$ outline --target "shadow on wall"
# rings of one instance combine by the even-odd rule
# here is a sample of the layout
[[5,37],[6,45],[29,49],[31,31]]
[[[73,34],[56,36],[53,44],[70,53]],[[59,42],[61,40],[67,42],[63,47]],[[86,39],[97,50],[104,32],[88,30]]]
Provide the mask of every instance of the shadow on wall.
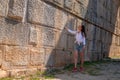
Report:
[[[95,0],[89,0],[88,7],[87,5],[86,12],[85,12],[81,14],[85,14],[81,16],[85,19],[85,21],[80,20],[79,18],[70,14],[66,12],[63,12],[60,10],[61,13],[58,13],[61,15],[58,22],[60,22],[61,23],[56,23],[58,19],[55,22],[55,24],[61,24],[58,26],[54,26],[60,28],[60,31],[57,32],[57,38],[55,48],[51,51],[50,55],[46,61],[45,64],[48,69],[56,68],[57,67],[61,68],[72,63],[73,63],[73,54],[74,40],[74,36],[68,33],[64,28],[64,27],[68,27],[73,30],[75,30],[77,26],[81,24],[85,25],[87,36],[87,46],[85,54],[86,57],[87,55],[88,60],[100,60],[106,57],[109,57],[110,50],[111,44],[112,46],[112,41],[113,35],[114,34],[110,33],[115,31],[115,25],[117,17],[118,7],[114,7],[114,5],[108,7],[112,8],[113,9],[107,12],[107,11],[104,12],[100,4],[101,3],[103,3],[105,7],[106,6],[110,4],[106,2],[102,2]],[[106,30],[110,30],[112,32],[110,32]],[[113,3],[112,1],[111,4]],[[114,8],[114,13],[113,11]],[[101,0],[103,1],[105,0]],[[117,14],[114,14],[115,13]]]
[[[91,22],[89,23],[88,21],[88,23],[84,22],[82,23],[86,26],[87,38],[87,54],[90,60],[101,60],[101,59],[109,57],[109,55],[114,54],[110,52],[111,46],[112,44],[114,47],[113,39],[113,33],[114,33],[116,28],[115,27],[116,22],[117,18],[118,10],[119,7],[118,4],[115,3],[118,3],[112,0],[107,2],[106,0],[100,1],[93,0],[89,0],[88,6],[87,7],[87,11],[84,17],[87,20]],[[120,47],[116,45],[114,45],[117,47]],[[117,35],[114,35],[115,36],[117,37]],[[91,24],[92,21],[93,24]],[[114,5],[115,4],[117,5]],[[110,5],[112,6],[109,6]]]

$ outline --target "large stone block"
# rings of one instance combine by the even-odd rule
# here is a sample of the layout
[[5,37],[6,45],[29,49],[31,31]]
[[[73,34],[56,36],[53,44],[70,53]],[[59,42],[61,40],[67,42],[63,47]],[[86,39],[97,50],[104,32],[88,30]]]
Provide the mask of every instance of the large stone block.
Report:
[[19,24],[15,26],[15,39],[18,44],[19,45],[23,45],[21,46],[25,45],[23,46],[28,45],[28,40],[30,31],[29,33],[29,29],[31,25],[29,24]]
[[0,44],[2,44],[3,38],[4,36],[5,38],[4,32],[5,34],[5,26],[4,28],[5,22],[3,18],[1,18],[0,21]]
[[76,29],[77,25],[77,18],[72,16],[73,15],[68,15],[68,20],[66,24],[66,28],[67,27],[72,30],[76,30],[77,28]]
[[20,21],[22,21],[24,14],[25,0],[9,0],[9,6],[8,15],[7,16],[12,19]]
[[8,11],[7,8],[8,10],[8,6],[9,0],[0,0],[0,16],[6,16]]
[[[82,25],[83,22],[81,21],[83,20],[77,19],[77,23],[76,30],[78,26]],[[87,28],[87,27],[86,26],[86,28]]]
[[65,59],[65,54],[67,54],[63,51],[59,50],[56,51],[55,60],[55,66],[58,67],[63,67],[64,66],[66,62]]
[[88,7],[90,5],[91,1],[92,0],[75,0],[77,1],[81,4],[82,4],[86,7]]
[[12,69],[12,65],[11,62],[6,62],[4,59],[2,62],[1,69],[5,70]]
[[112,39],[109,32],[106,32],[106,35],[105,40],[106,38],[105,43],[110,44],[111,43],[111,39]]
[[106,31],[105,30],[101,30],[101,39],[103,43],[105,43],[106,37]]
[[5,51],[4,58],[5,56],[5,61],[9,61],[11,65],[16,66],[23,66],[24,65],[25,66],[29,64],[30,56],[29,52],[29,48],[21,46],[7,46],[5,47]]
[[64,51],[65,64],[68,65],[72,63],[73,58],[72,54],[73,56],[73,51],[72,50],[70,51]]
[[42,33],[41,35],[42,31],[42,27],[44,26],[36,25],[36,29],[35,29],[37,33],[37,38],[36,36],[37,40],[36,38],[37,42],[35,43],[37,43],[36,47],[41,47],[42,45]]
[[79,14],[80,12],[80,4],[78,2],[74,2],[74,9],[73,9],[75,13]]
[[[37,68],[27,68],[25,69],[21,68],[23,69],[18,68],[20,69],[16,68],[18,69],[15,68],[11,70],[9,70],[9,76],[11,77],[15,77],[16,78],[26,76],[33,75],[37,72]],[[27,79],[26,77],[25,79]]]
[[73,50],[74,48],[74,40],[75,42],[74,36],[68,35],[67,40],[67,49]]
[[99,40],[100,42],[101,36],[101,29],[97,27],[96,28],[96,37],[95,35],[96,40]]
[[28,3],[28,17],[27,17],[29,22],[36,23],[43,23],[44,21],[44,11],[45,3],[40,0],[29,0]]
[[44,62],[45,58],[44,60],[45,54],[45,49],[43,48],[31,48],[30,51],[30,64],[33,65],[38,65],[36,66],[40,65],[39,66],[44,64]]
[[102,50],[102,44],[101,46],[102,43],[98,41],[96,45],[97,49],[97,50],[100,54]]
[[29,39],[29,44],[33,45],[37,45],[37,32],[35,28],[36,27],[30,27],[30,32],[29,36],[30,34]]
[[16,42],[16,38],[15,34],[16,36],[14,29],[15,31],[15,27],[7,26],[5,26],[5,31],[4,36],[6,37],[3,37],[2,42],[2,44],[13,45],[18,45],[17,40]]
[[65,8],[66,8],[71,10],[73,5],[73,0],[65,0],[65,4],[64,2],[65,6],[64,4]]
[[0,22],[1,25],[0,26],[1,26],[0,31],[1,35],[0,33],[1,37],[0,35],[0,44],[15,45],[27,45],[28,43],[29,28],[29,25],[28,24],[24,24],[16,22],[6,19],[1,19]]
[[97,7],[97,14],[99,18],[103,13],[102,14],[103,6],[100,4],[98,4]]
[[36,23],[41,24],[48,26],[52,26],[53,27],[54,26],[54,22],[56,21],[54,21],[55,11],[56,9],[52,6],[49,5],[45,3],[40,0],[33,0],[35,1],[30,0],[29,2],[28,0],[28,21],[32,23]]
[[82,5],[80,5],[79,9],[80,7],[80,12],[79,16],[83,18],[87,17],[86,16],[87,10],[87,8]]
[[46,24],[46,25],[54,27],[55,19],[55,15],[56,9],[53,7],[49,5],[46,5],[44,9],[44,20]]
[[0,78],[8,77],[9,76],[8,72],[0,69]]
[[59,49],[59,48],[62,49],[66,49],[67,47],[67,34],[66,34],[63,32],[57,32],[56,39],[56,48]]
[[87,39],[92,40],[93,40],[94,36],[95,26],[94,26],[90,24],[88,24],[87,27],[88,31],[87,32]]
[[51,68],[55,66],[55,60],[56,62],[55,57],[55,50],[52,48],[47,48],[45,49],[45,53],[44,60],[45,58],[44,62],[45,60],[44,64],[45,66]]
[[3,56],[4,52],[4,48],[3,47],[5,46],[0,45],[0,68],[2,66]]
[[65,26],[66,28],[66,26],[68,19],[68,14],[65,12],[60,11],[62,10],[57,9],[55,15],[55,28],[62,29],[63,30]]
[[47,27],[43,27],[41,31],[42,33],[42,39],[41,37],[42,41],[42,44],[45,46],[55,46],[55,31],[52,29]]
[[88,53],[94,50],[95,45],[93,41],[89,40],[88,41]]

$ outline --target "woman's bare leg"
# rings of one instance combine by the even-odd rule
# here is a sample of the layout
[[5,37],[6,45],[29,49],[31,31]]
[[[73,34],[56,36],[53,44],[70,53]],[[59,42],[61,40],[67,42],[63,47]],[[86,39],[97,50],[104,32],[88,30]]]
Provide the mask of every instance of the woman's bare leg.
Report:
[[84,53],[82,51],[80,54],[81,66],[79,67],[83,68],[84,60]]
[[78,58],[78,51],[75,51],[74,54],[74,67],[77,68],[77,64]]

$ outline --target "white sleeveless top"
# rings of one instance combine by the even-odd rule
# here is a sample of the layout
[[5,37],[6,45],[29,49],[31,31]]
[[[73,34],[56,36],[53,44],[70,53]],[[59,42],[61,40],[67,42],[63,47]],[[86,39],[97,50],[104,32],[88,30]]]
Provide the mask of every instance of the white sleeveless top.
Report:
[[85,37],[83,36],[82,36],[81,32],[73,31],[69,29],[68,28],[68,32],[69,32],[75,35],[75,43],[79,43],[77,44],[83,43],[84,46],[86,43]]

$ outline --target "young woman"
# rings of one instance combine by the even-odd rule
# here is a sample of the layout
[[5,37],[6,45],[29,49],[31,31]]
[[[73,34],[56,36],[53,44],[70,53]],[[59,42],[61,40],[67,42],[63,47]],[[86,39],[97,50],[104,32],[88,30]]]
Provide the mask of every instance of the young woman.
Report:
[[66,27],[65,28],[67,31],[75,35],[75,39],[74,52],[74,66],[73,70],[74,72],[78,70],[77,67],[78,57],[78,53],[80,53],[80,58],[81,62],[80,71],[83,71],[84,57],[84,52],[86,43],[85,36],[86,38],[85,28],[83,24],[82,26],[78,26],[77,31],[73,31]]

